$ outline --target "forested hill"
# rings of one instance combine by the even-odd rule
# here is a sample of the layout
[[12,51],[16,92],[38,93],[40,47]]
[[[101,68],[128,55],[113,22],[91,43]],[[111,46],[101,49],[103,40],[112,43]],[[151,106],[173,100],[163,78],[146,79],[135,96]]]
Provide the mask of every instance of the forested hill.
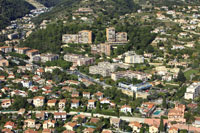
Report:
[[11,20],[15,20],[15,19],[23,16],[28,13],[31,9],[33,9],[35,8],[24,0],[0,0],[0,30],[4,28],[9,25]]
[[54,6],[63,1],[64,0],[35,0],[42,4],[46,6],[46,7],[50,7]]

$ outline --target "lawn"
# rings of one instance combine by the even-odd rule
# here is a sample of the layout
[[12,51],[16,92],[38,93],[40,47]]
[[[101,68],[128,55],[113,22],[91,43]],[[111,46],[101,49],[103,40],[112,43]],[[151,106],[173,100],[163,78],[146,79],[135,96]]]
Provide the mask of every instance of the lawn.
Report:
[[192,69],[187,71],[183,74],[186,76],[187,80],[190,80],[190,75],[194,74],[194,75],[200,72],[198,71],[200,70]]

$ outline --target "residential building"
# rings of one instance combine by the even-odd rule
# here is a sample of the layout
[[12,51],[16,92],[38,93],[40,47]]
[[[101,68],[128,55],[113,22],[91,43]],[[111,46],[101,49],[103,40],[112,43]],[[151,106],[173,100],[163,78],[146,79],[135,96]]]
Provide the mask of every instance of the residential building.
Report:
[[115,128],[119,128],[121,123],[121,119],[119,118],[110,118],[110,124]]
[[79,40],[79,43],[84,44],[92,44],[92,31],[86,30],[81,30],[83,31],[79,31],[78,35],[79,39],[78,37]]
[[54,119],[56,120],[60,120],[58,119],[62,120],[66,120],[67,114],[66,112],[54,112]]
[[156,108],[155,104],[154,103],[146,102],[144,103],[143,103],[139,109],[140,113],[145,116],[148,117],[150,117]]
[[141,55],[128,55],[130,56],[126,56],[125,59],[125,63],[133,64],[140,63],[144,63],[144,57]]
[[78,127],[77,122],[69,122],[64,125],[64,127],[67,129],[65,130],[73,131]]
[[41,59],[41,62],[53,61],[58,60],[59,56],[60,55],[54,54],[46,53],[48,54],[42,54],[40,55]]
[[192,125],[199,128],[200,126],[200,117],[196,117],[195,120]]
[[12,102],[13,101],[9,99],[7,100],[3,100],[1,103],[1,107],[4,108],[9,108],[11,106]]
[[31,49],[33,50],[28,50],[26,53],[27,56],[32,57],[35,55],[39,54],[39,51],[35,49]]
[[11,130],[16,128],[16,126],[14,122],[10,121],[9,121],[5,123],[4,128],[8,129],[12,129]]
[[0,61],[0,65],[1,67],[5,67],[9,66],[9,61],[5,59],[1,59]]
[[35,107],[42,107],[44,104],[44,100],[45,98],[41,96],[38,96],[33,98],[33,103]]
[[196,82],[192,83],[189,87],[188,86],[185,93],[184,98],[188,100],[191,99],[193,100],[200,95],[200,82]]
[[107,41],[110,42],[115,42],[116,41],[116,37],[115,28],[113,27],[108,27],[110,28],[106,28],[106,33]]
[[84,92],[82,93],[83,97],[84,97],[88,99],[90,99],[90,92]]
[[92,66],[89,67],[89,73],[92,74],[99,74],[105,77],[108,76],[110,76],[112,71],[113,73],[118,67],[119,66],[108,62],[99,62],[98,65]]
[[66,99],[61,99],[58,104],[59,109],[64,110],[66,103]]
[[106,54],[104,55],[110,56],[111,54],[111,45],[107,43],[101,43],[100,45],[100,49],[99,50],[101,51],[98,51],[102,54]]
[[35,120],[31,119],[28,119],[24,121],[24,126],[27,128],[35,128]]
[[51,107],[55,107],[56,105],[57,100],[55,99],[50,99],[52,100],[48,100],[47,105],[47,106]]
[[78,44],[76,43],[85,44],[92,44],[92,31],[86,30],[81,30],[83,31],[79,31],[78,34],[64,34],[62,37],[62,42],[65,43],[74,43]]
[[65,54],[64,56],[64,60],[71,62],[72,62],[76,65],[80,66],[85,65],[89,65],[93,64],[94,60],[94,58],[89,57],[85,57],[81,55],[73,54]]
[[150,125],[149,128],[149,133],[159,133],[159,125],[157,124],[152,124],[154,125]]
[[5,52],[3,53],[8,53],[13,51],[13,48],[10,46],[2,46],[1,48],[0,46],[0,51]]
[[43,123],[43,129],[54,128],[55,128],[55,125],[56,121],[54,120],[45,120]]
[[65,43],[78,43],[79,42],[78,39],[78,34],[64,34],[62,37],[62,42]]
[[96,130],[93,128],[87,127],[89,128],[85,128],[83,131],[83,133],[92,133]]
[[151,79],[152,75],[153,74],[143,73],[145,72],[133,71],[130,70],[126,71],[121,71],[115,72],[111,74],[111,80],[112,78],[115,82],[116,81],[121,78],[127,78],[131,79],[135,78],[139,80],[145,81]]
[[119,82],[118,85],[119,87],[123,89],[132,91],[136,92],[144,90],[146,90],[152,87],[152,85],[151,84],[147,82],[145,83],[141,83],[134,85],[132,84]]
[[116,42],[127,42],[127,33],[125,32],[120,32],[116,33]]
[[177,127],[170,127],[168,131],[168,133],[178,133],[178,131],[179,131]]
[[71,102],[71,108],[78,108],[79,106],[79,100],[77,99],[72,99]]
[[87,108],[89,109],[93,109],[96,108],[95,104],[95,100],[88,100]]
[[14,47],[14,49],[16,52],[17,53],[22,54],[26,54],[27,51],[32,49],[28,48],[28,47],[17,48],[19,47]]
[[170,122],[175,121],[179,123],[185,123],[186,121],[184,117],[185,107],[185,105],[181,104],[177,104],[176,102],[175,107],[175,108],[169,110],[168,115],[168,121]]
[[135,133],[139,133],[142,126],[139,122],[133,121],[135,122],[130,122],[129,125],[132,129],[133,132]]
[[123,105],[120,109],[121,112],[128,113],[132,113],[132,111],[131,106],[127,105]]

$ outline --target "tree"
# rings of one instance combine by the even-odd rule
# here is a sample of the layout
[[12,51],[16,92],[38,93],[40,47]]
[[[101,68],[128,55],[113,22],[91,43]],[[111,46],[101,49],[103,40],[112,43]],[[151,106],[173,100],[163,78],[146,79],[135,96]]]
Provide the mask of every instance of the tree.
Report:
[[161,116],[159,129],[161,132],[164,132],[165,130],[163,119],[163,117]]
[[186,78],[183,72],[180,70],[177,77],[177,81],[179,81],[183,83],[186,81]]
[[162,106],[163,108],[167,108],[166,97],[163,98]]

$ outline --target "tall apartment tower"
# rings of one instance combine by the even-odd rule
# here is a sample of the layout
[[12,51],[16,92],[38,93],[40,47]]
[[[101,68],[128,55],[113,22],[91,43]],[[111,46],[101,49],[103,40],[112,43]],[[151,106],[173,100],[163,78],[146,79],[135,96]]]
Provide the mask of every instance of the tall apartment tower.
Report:
[[106,33],[107,41],[110,42],[115,42],[116,40],[115,28],[113,27],[108,27],[110,28],[106,28]]
[[78,33],[79,39],[79,43],[86,43],[84,44],[88,43],[86,44],[92,44],[92,31],[87,30],[83,30]]
[[100,43],[100,49],[101,53],[105,53],[103,54],[110,56],[111,52],[111,45],[106,43],[102,43],[101,45]]

